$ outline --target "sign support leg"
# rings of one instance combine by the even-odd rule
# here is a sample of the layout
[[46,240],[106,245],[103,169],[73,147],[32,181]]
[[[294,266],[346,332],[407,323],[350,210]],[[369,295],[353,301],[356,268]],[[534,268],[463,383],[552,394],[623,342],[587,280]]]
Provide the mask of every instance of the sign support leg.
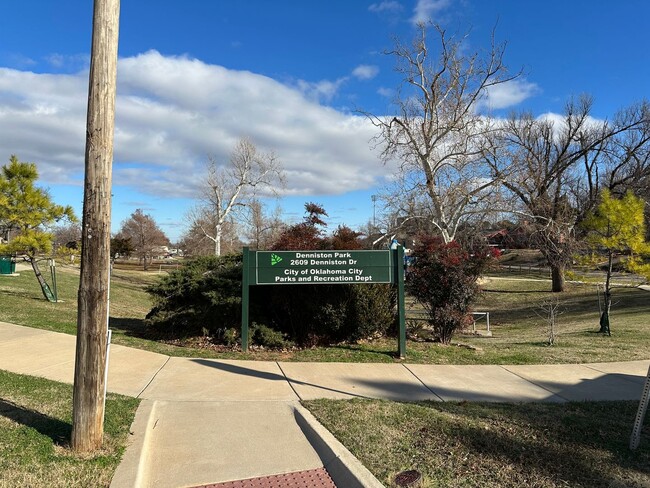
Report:
[[395,267],[395,275],[397,283],[398,297],[398,301],[397,305],[398,311],[398,354],[400,359],[404,359],[406,356],[406,336],[405,313],[405,296],[404,273],[404,248],[400,246],[394,251]]
[[249,278],[250,256],[248,247],[243,247],[243,254],[242,288],[241,333],[241,346],[243,352],[248,352],[249,334]]

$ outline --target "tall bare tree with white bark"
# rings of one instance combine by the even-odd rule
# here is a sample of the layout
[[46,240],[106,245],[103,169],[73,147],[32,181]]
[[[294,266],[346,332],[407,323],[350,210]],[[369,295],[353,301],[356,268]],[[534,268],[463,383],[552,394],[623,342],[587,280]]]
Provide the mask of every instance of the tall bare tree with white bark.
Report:
[[245,206],[247,202],[261,191],[274,192],[285,183],[281,166],[276,156],[272,153],[260,153],[250,139],[242,138],[237,144],[231,154],[228,165],[223,165],[213,157],[208,158],[207,169],[207,177],[203,186],[202,202],[194,213],[193,224],[198,225],[205,236],[214,243],[214,254],[220,257],[224,225],[229,218],[233,216],[237,208]]
[[403,45],[398,41],[394,49],[388,53],[397,59],[396,71],[404,77],[394,100],[398,115],[384,116],[363,112],[380,131],[375,141],[382,147],[382,159],[387,162],[396,160],[401,163],[401,176],[410,186],[406,191],[426,195],[431,203],[428,217],[446,243],[453,240],[460,224],[469,213],[473,213],[482,200],[489,199],[496,182],[491,176],[482,159],[483,149],[494,127],[491,120],[480,113],[481,107],[487,106],[489,92],[497,86],[514,80],[520,73],[509,74],[503,62],[505,45],[495,45],[493,36],[490,50],[484,54],[467,52],[462,39],[455,39],[439,27],[434,26],[440,40],[436,55],[429,51],[426,25],[419,25],[419,34],[411,45]]

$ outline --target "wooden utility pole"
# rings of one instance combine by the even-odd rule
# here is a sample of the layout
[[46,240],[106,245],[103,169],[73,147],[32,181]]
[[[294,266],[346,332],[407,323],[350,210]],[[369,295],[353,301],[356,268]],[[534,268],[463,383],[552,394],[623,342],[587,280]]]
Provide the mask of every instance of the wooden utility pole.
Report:
[[90,67],[85,162],[84,202],[83,207],[81,272],[78,299],[77,334],[73,403],[73,424],[71,444],[73,450],[83,452],[95,450],[102,446],[103,430],[108,312],[108,299],[110,270],[111,191],[119,20],[119,0],[94,0],[91,62]]

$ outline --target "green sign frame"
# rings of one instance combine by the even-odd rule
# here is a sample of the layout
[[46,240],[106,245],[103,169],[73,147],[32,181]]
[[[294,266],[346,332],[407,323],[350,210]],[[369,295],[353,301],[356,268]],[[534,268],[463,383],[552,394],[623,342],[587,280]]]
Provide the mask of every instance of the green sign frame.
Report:
[[404,248],[399,245],[396,249],[386,250],[341,250],[309,251],[252,251],[247,247],[243,247],[242,305],[242,325],[241,334],[243,351],[247,353],[249,344],[249,286],[260,286],[298,284],[361,284],[384,283],[396,285],[398,293],[398,356],[404,358],[406,353],[405,303],[404,296]]
[[254,255],[254,276],[251,276],[251,283],[257,285],[290,284],[342,284],[365,283],[391,283],[395,281],[393,276],[394,268],[390,250],[374,251],[257,251]]

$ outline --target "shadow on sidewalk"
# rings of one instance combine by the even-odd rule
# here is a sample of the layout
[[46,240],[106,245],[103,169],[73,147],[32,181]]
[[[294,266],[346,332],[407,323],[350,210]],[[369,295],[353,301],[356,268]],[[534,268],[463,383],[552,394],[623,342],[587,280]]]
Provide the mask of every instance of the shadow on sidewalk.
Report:
[[0,415],[22,425],[33,428],[41,434],[51,438],[56,445],[67,445],[70,439],[72,428],[71,424],[59,420],[48,416],[34,410],[29,409],[6,400],[0,399]]
[[228,363],[223,363],[216,360],[192,359],[191,361],[201,365],[209,367],[230,373],[240,375],[272,381],[276,381],[289,382],[289,384],[296,384],[313,387],[327,391],[348,395],[352,397],[363,398],[369,398],[369,397],[348,392],[324,386],[293,379],[287,376],[269,372],[261,371]]
[[[584,379],[576,384],[567,383],[560,380],[555,381],[520,378],[530,385],[546,391],[548,395],[542,399],[527,396],[524,388],[520,397],[498,393],[500,384],[495,384],[494,391],[490,391],[489,385],[485,388],[478,389],[470,387],[464,388],[461,378],[457,388],[442,387],[428,381],[423,381],[423,385],[436,396],[447,402],[478,402],[501,403],[540,403],[611,401],[638,401],[641,397],[645,378],[634,375],[615,373],[609,373],[594,379]],[[397,382],[389,383],[363,379],[358,379],[360,384],[385,391],[398,393],[403,386]]]
[[[383,398],[388,400],[406,402],[422,401],[422,391],[426,390],[434,400],[439,399],[452,402],[488,402],[511,403],[532,402],[599,401],[640,400],[645,378],[637,375],[617,373],[604,373],[600,376],[592,379],[586,378],[574,384],[570,380],[565,382],[561,376],[556,379],[528,378],[509,372],[513,378],[517,377],[523,386],[527,384],[548,393],[544,398],[540,399],[538,394],[530,396],[524,386],[519,396],[512,393],[505,394],[499,391],[500,387],[497,379],[492,390],[490,383],[477,387],[474,381],[464,385],[462,376],[458,379],[457,386],[453,388],[436,384],[435,380],[428,379],[421,380],[416,374],[409,372],[419,384],[407,381],[369,379],[362,376],[347,376],[346,380],[353,384],[369,388],[374,391],[370,396],[345,389],[294,379],[287,375],[257,370],[234,364],[221,362],[217,360],[192,359],[193,362],[228,373],[273,381],[288,381],[291,386],[298,385],[310,387],[326,392],[331,392],[357,398]],[[281,371],[283,366],[278,365]]]

